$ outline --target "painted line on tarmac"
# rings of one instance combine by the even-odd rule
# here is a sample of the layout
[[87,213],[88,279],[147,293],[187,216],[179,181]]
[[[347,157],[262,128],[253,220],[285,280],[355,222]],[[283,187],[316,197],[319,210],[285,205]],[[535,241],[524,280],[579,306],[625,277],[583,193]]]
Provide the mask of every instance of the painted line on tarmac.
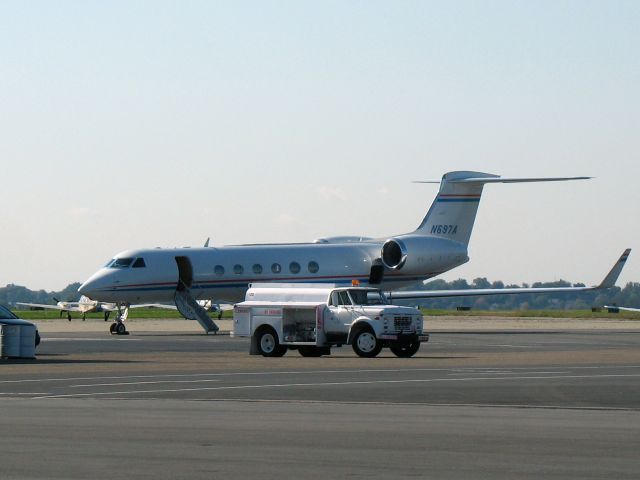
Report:
[[[586,406],[553,405],[537,404],[509,404],[465,403],[434,403],[377,401],[319,400],[297,399],[258,399],[236,398],[215,398],[209,399],[193,398],[191,399],[180,399],[181,401],[204,402],[217,402],[221,403],[228,402],[261,403],[325,404],[328,405],[349,405],[396,406],[400,407],[404,406],[413,407],[417,406],[422,407],[462,407],[495,408],[534,409],[569,410],[575,410],[582,411],[586,410],[605,411],[626,411],[639,412],[639,407]],[[153,398],[146,398],[143,400],[163,400],[162,396]],[[130,400],[132,399],[121,398],[116,400]],[[109,401],[113,399],[105,399]]]
[[24,396],[43,395],[48,395],[49,392],[20,392],[2,392],[1,394],[0,392],[0,396]]
[[209,387],[178,389],[142,390],[68,394],[50,395],[36,397],[32,399],[41,399],[64,398],[116,395],[146,394],[153,393],[173,393],[205,391],[279,388],[302,387],[313,387],[336,386],[396,384],[452,382],[497,381],[532,380],[577,379],[615,378],[626,377],[640,377],[640,374],[604,374],[600,375],[564,375],[542,376],[498,377],[441,378],[429,379],[387,380],[358,381],[342,382],[299,383],[231,386]]
[[170,383],[192,383],[215,382],[220,382],[220,379],[200,379],[198,380],[166,380],[154,381],[132,382],[105,383],[92,384],[78,385],[70,385],[69,388],[86,388],[93,387],[110,386],[133,385],[153,384]]
[[[520,374],[523,372],[507,371],[497,371],[493,372],[465,372],[449,373],[448,375],[452,376],[456,375],[479,374],[484,374],[489,373],[493,375],[509,375]],[[550,374],[568,374],[572,372],[569,369],[564,371],[532,371],[526,373],[533,375]]]
[[110,338],[71,338],[63,337],[49,338],[45,337],[42,341],[47,343],[51,342],[66,341],[72,341],[95,342],[101,342],[124,341],[142,341],[138,338],[120,338],[116,339]]
[[[445,368],[367,369],[321,370],[293,370],[266,372],[235,372],[213,373],[175,374],[145,375],[110,376],[76,377],[68,377],[6,380],[0,380],[0,384],[53,382],[103,380],[114,380],[154,378],[178,378],[211,377],[254,376],[267,376],[301,374],[329,374],[336,373],[340,374],[359,373],[397,373],[426,372],[452,372],[489,373],[507,370],[494,367],[471,367],[469,368]],[[571,370],[594,369],[625,369],[630,368],[640,369],[640,365],[598,365],[594,366],[571,366]],[[507,369],[524,373],[536,367],[510,367]],[[545,365],[545,369],[556,369],[567,370],[567,365],[554,367]]]

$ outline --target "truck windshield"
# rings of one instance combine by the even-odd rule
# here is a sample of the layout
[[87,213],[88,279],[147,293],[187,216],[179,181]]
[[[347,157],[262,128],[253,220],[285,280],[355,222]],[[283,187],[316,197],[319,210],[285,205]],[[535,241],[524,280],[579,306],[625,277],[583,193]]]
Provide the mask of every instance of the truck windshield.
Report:
[[16,319],[19,318],[15,315],[8,309],[1,305],[0,306],[0,319]]
[[386,298],[382,294],[379,290],[366,290],[352,289],[348,291],[350,295],[353,300],[354,304],[359,305],[382,305],[387,304]]

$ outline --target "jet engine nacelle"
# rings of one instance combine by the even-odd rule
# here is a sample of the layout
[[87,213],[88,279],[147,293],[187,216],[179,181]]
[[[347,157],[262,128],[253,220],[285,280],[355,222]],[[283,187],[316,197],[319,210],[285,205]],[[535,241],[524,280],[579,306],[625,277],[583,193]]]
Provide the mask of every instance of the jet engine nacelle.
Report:
[[401,269],[406,262],[408,255],[408,250],[405,243],[402,240],[393,238],[386,241],[383,245],[381,251],[381,259],[384,266],[390,269]]
[[457,266],[467,262],[468,258],[465,246],[457,242],[442,238],[419,235],[405,235],[388,239],[383,245],[380,257],[383,265],[388,269],[395,270],[401,270],[408,273],[415,271],[424,271],[426,267],[436,273],[445,268],[452,268],[451,265]]

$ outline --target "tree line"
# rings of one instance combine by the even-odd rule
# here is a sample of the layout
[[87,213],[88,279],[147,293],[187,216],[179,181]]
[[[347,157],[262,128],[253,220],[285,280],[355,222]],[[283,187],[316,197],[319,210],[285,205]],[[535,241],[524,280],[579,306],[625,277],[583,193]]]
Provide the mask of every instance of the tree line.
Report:
[[13,284],[10,284],[0,288],[0,304],[7,305],[14,308],[16,302],[48,304],[55,304],[56,300],[65,301],[77,301],[80,297],[78,290],[81,284],[77,282],[69,285],[62,290],[48,292],[44,290],[31,290],[26,287]]

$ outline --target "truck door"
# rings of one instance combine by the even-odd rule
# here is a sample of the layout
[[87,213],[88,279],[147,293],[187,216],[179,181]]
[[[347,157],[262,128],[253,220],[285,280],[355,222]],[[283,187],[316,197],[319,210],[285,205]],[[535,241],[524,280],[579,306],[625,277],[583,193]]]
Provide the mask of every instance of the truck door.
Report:
[[350,327],[354,319],[354,310],[349,296],[346,290],[340,290],[332,292],[330,302],[330,308],[331,312],[329,320],[326,324],[325,328],[328,332],[337,333],[348,333]]

